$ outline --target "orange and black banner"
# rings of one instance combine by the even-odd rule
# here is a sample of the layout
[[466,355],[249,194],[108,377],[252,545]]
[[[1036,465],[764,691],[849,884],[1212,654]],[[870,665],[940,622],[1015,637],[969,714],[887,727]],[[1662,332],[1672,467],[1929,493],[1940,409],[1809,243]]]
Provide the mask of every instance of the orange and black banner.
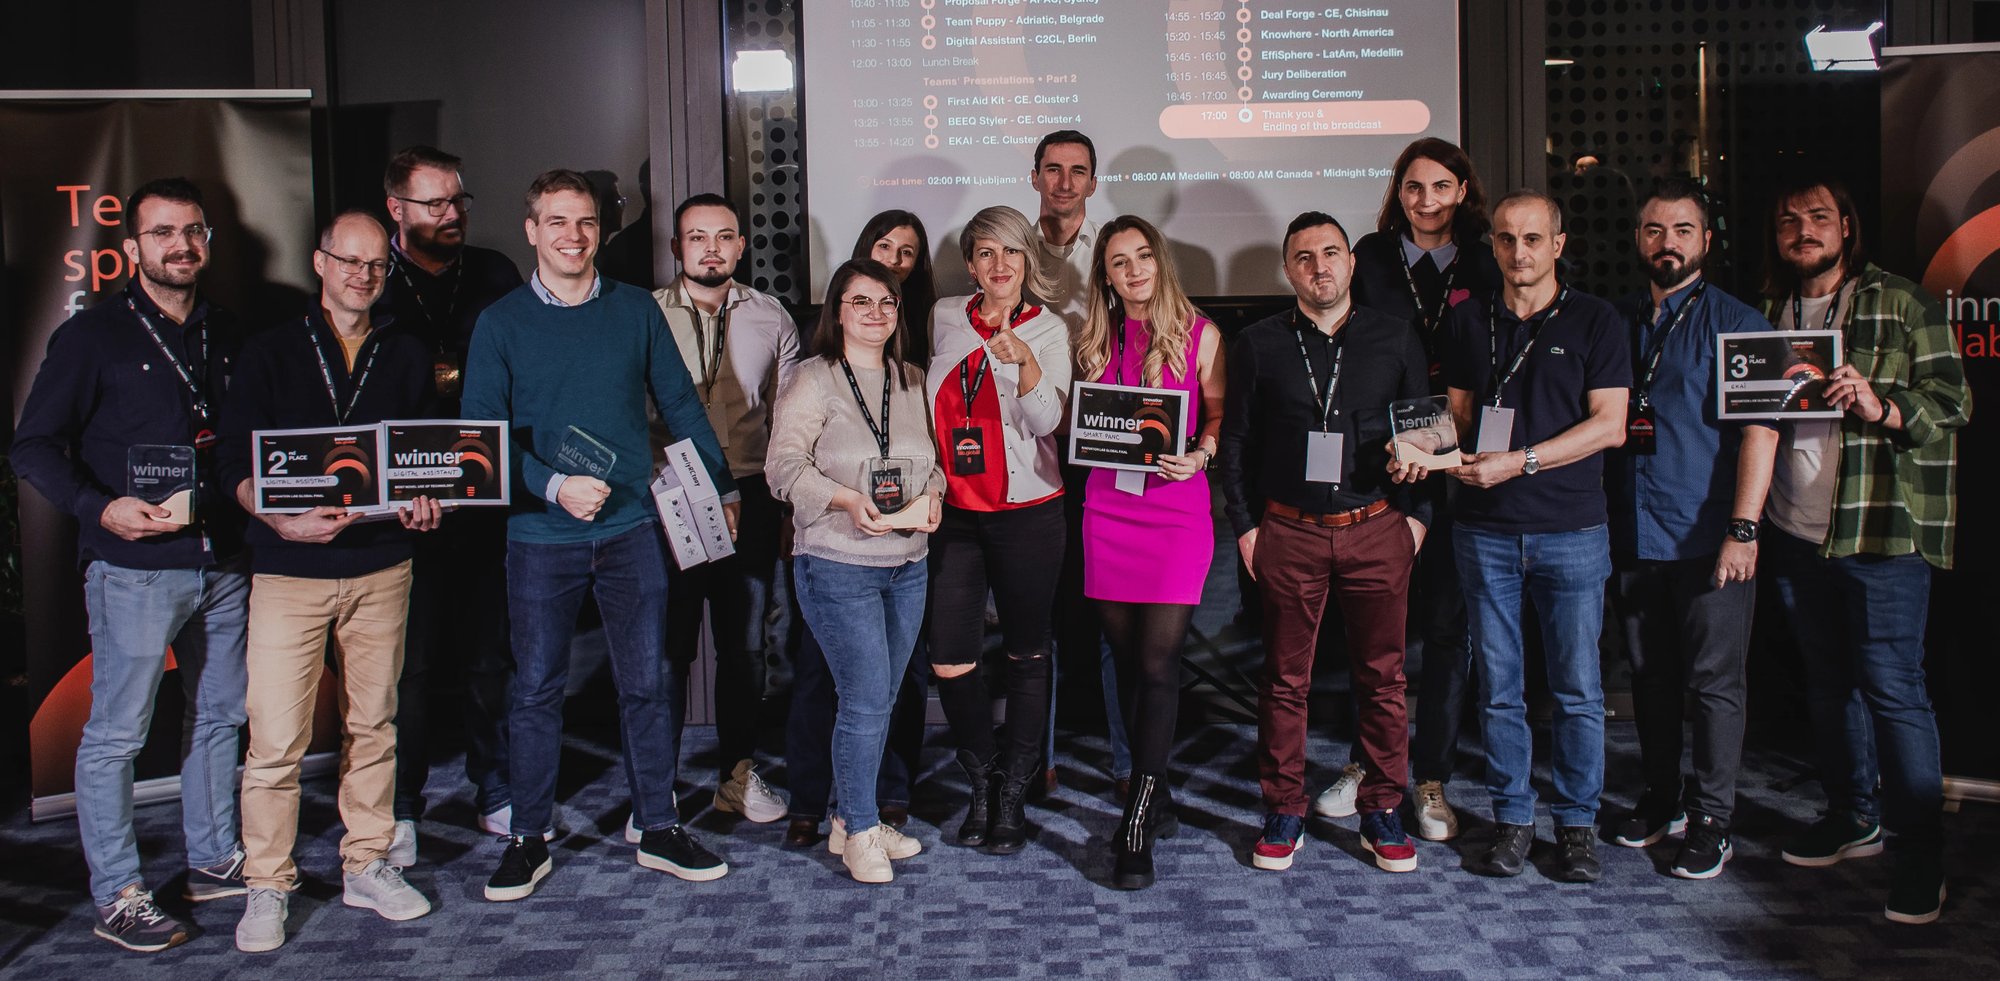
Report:
[[[309,102],[304,93],[120,93],[0,93],[0,228],[0,255],[6,270],[0,301],[10,408],[7,442],[52,333],[67,317],[121,289],[130,274],[124,252],[123,199],[139,184],[158,177],[186,176],[203,189],[207,222],[216,229],[202,291],[253,326],[297,311],[317,289],[309,270],[315,212]],[[19,483],[21,567],[31,719],[32,793],[37,817],[60,812],[73,789],[74,754],[89,707],[90,658],[73,523],[23,481]],[[138,779],[172,778],[179,770],[183,705],[178,681],[171,673],[161,687],[150,739],[138,762]]]
[[1918,281],[1939,301],[1958,339],[1974,401],[1973,420],[1961,434],[1959,448],[1957,569],[1935,577],[1927,644],[1927,672],[1938,715],[1947,775],[2000,780],[2000,659],[1993,656],[1993,597],[2000,582],[2000,515],[1988,508],[2000,479],[2000,50],[1967,50],[1971,45],[1944,49],[1888,50],[1882,64],[1883,233],[1873,245],[1886,269]]

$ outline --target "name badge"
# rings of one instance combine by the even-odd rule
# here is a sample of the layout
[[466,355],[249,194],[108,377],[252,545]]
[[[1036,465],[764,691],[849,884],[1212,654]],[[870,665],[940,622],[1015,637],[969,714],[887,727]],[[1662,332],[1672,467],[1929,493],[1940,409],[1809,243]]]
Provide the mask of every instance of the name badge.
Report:
[[1116,470],[1114,480],[1114,487],[1119,491],[1137,496],[1143,496],[1146,490],[1148,473],[1142,471]]
[[1623,448],[1628,453],[1639,455],[1652,455],[1656,453],[1657,425],[1654,408],[1649,404],[1642,404],[1636,401],[1628,402],[1628,420],[1626,438]]
[[1331,483],[1336,484],[1342,482],[1344,461],[1344,433],[1308,432],[1307,436],[1305,480],[1309,482]]
[[975,476],[985,473],[985,459],[982,428],[975,427],[954,427],[951,431],[953,473],[958,476]]
[[1511,408],[1483,405],[1480,412],[1475,452],[1480,454],[1506,452],[1511,449],[1515,410]]

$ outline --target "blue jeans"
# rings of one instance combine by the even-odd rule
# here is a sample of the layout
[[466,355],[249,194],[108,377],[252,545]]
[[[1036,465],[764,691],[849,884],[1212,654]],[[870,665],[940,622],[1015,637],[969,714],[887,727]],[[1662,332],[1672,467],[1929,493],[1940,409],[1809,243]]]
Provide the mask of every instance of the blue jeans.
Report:
[[78,820],[93,898],[99,906],[109,906],[124,888],[143,882],[133,822],[134,760],[147,741],[168,648],[172,649],[191,718],[185,731],[181,783],[183,827],[189,867],[211,867],[231,859],[239,844],[236,797],[239,730],[245,720],[246,665],[245,650],[249,580],[242,560],[204,569],[134,570],[95,560],[85,571],[85,596],[93,648],[90,714],[76,755],[75,778]]
[[1939,737],[1926,683],[1923,662],[1931,570],[1921,555],[1821,557],[1817,545],[1773,529],[1763,545],[1804,663],[1807,699],[1817,748],[1819,777],[1830,808],[1870,821],[1881,821],[1902,839],[1899,847],[1941,848],[1942,781]]
[[511,833],[536,836],[551,830],[571,639],[586,590],[593,592],[604,622],[604,634],[618,699],[625,768],[633,799],[633,820],[640,830],[660,830],[679,824],[673,800],[683,693],[664,653],[668,564],[660,527],[650,522],[605,539],[580,543],[507,542],[507,583],[516,674],[509,711],[510,781],[513,798]]
[[1459,524],[1454,543],[1466,603],[1477,674],[1487,765],[1487,782],[1496,822],[1532,826],[1536,796],[1531,784],[1533,749],[1526,704],[1522,616],[1524,596],[1539,615],[1549,687],[1553,696],[1552,811],[1558,827],[1589,827],[1595,824],[1604,777],[1604,711],[1598,643],[1602,626],[1605,585],[1612,571],[1607,526],[1599,525],[1579,531],[1517,535],[1497,533]]
[[833,675],[838,704],[832,740],[836,810],[849,834],[857,834],[879,824],[876,784],[897,694],[923,622],[928,583],[927,564],[921,560],[892,567],[861,566],[801,554],[793,560],[800,607]]
[[[1120,780],[1130,778],[1133,768],[1130,740],[1124,720],[1117,680],[1117,670],[1110,643],[1099,633],[1098,648],[1101,689],[1107,727],[1107,737],[1112,759],[1112,777]],[[1053,767],[1055,759],[1055,716],[1058,684],[1052,683],[1050,687],[1050,710],[1045,741],[1045,762]],[[1063,658],[1056,659],[1056,676],[1061,677]]]

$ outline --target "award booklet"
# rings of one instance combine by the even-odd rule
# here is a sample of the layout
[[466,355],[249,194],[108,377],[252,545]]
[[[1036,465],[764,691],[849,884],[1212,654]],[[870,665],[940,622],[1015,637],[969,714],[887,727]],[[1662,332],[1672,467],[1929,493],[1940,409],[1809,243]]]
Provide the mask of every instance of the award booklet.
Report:
[[388,466],[383,472],[387,504],[401,508],[418,497],[430,497],[447,506],[507,506],[511,501],[509,430],[504,422],[483,420],[393,420],[382,423]]
[[1444,469],[1461,465],[1463,461],[1455,424],[1450,414],[1448,396],[1432,396],[1422,398],[1392,401],[1388,407],[1395,459],[1400,464],[1414,463],[1433,470]]
[[1181,454],[1186,444],[1186,392],[1178,390],[1079,382],[1074,385],[1070,406],[1070,463],[1083,466],[1142,471],[1156,471],[1159,456]]
[[280,430],[259,430],[252,434],[255,463],[253,486],[257,513],[303,513],[322,506],[377,512],[384,507],[379,462],[382,456],[383,426],[375,425]]
[[587,476],[605,481],[615,465],[618,454],[593,436],[576,426],[570,426],[565,434],[552,462],[556,470],[565,474]]
[[682,569],[735,554],[735,548],[722,507],[719,491],[700,460],[691,440],[682,440],[666,447],[666,463],[650,485],[667,539],[678,566]]
[[1830,373],[1842,363],[1841,333],[1837,331],[1806,330],[1726,333],[1717,337],[1718,419],[1839,419],[1844,412],[1826,402],[1825,391]]
[[128,448],[127,495],[151,504],[165,507],[171,514],[161,522],[186,526],[191,523],[197,483],[195,449],[188,445],[137,444]]

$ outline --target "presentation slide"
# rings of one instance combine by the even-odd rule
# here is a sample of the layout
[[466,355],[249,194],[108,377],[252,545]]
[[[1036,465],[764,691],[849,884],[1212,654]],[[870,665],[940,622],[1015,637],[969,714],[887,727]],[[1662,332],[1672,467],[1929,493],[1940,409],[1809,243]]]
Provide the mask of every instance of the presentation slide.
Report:
[[1098,186],[1087,213],[1099,223],[1126,212],[1153,220],[1171,237],[1186,286],[1194,295],[1237,296],[1286,292],[1278,256],[1282,228],[1293,215],[1312,208],[1332,213],[1358,237],[1373,227],[1396,153],[1419,135],[1460,139],[1458,0],[1379,0],[1356,6],[1261,0],[815,0],[803,13],[806,207],[815,295],[871,214],[892,207],[922,216],[930,234],[942,291],[967,282],[955,232],[979,208],[1005,203],[1034,218],[1038,201],[1030,182],[1034,146],[1049,131],[1076,128],[1091,137],[1098,151]]

